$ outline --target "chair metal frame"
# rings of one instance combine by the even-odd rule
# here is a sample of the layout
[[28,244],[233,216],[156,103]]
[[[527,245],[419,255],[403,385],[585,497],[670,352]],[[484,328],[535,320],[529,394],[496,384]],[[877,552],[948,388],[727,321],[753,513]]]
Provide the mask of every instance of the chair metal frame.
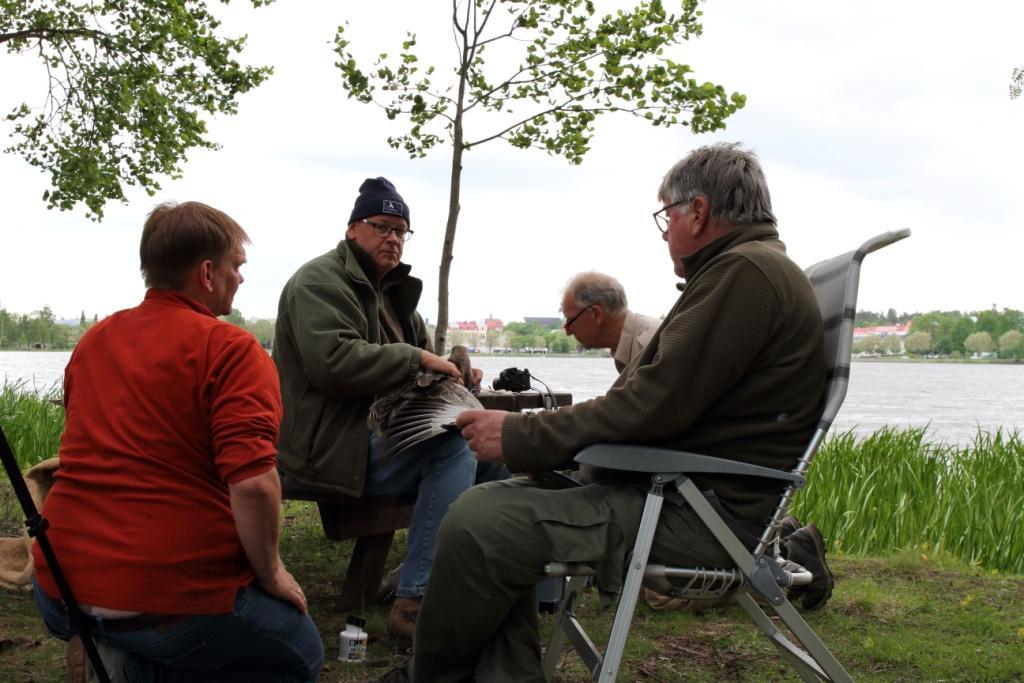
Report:
[[[574,613],[577,599],[593,566],[550,562],[545,568],[547,575],[569,577],[543,661],[544,676],[550,681],[564,644],[571,642],[596,681],[616,681],[641,586],[646,581],[673,582],[673,596],[702,599],[732,596],[804,681],[852,681],[851,677],[784,595],[784,588],[808,584],[813,578],[807,570],[777,557],[778,529],[789,511],[796,491],[804,486],[806,473],[845,399],[849,381],[852,341],[861,263],[866,255],[909,236],[909,228],[877,235],[855,250],[813,265],[805,271],[814,289],[822,313],[827,367],[825,408],[814,433],[793,471],[785,471],[692,453],[635,445],[601,443],[588,446],[577,455],[575,461],[607,469],[649,473],[652,481],[605,653],[601,655]],[[662,506],[664,487],[674,485],[731,557],[735,565],[730,568],[679,568],[647,563]],[[701,473],[756,476],[786,483],[771,519],[753,550],[746,548],[689,477]],[[760,598],[780,619],[799,645],[777,627],[755,598]]]
[[0,428],[0,459],[25,516],[25,525],[29,536],[35,539],[45,560],[65,606],[73,632],[80,637],[87,657],[99,682],[110,683],[110,678],[102,660],[100,653],[87,625],[85,617],[78,604],[57,559],[56,554],[46,532],[50,524],[41,514],[31,496],[12,449],[1,426]]

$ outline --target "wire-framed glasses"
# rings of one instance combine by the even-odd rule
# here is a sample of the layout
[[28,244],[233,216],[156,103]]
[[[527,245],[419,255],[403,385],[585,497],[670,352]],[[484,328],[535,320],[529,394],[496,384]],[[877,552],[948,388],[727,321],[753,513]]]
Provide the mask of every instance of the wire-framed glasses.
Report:
[[566,320],[563,324],[563,329],[568,330],[584,312],[593,307],[596,304],[589,304],[583,308],[570,318]]
[[652,214],[654,220],[657,228],[662,234],[666,233],[669,227],[669,213],[672,208],[681,205],[686,204],[691,200],[682,200],[666,206],[656,211]]
[[394,226],[365,219],[361,221],[371,227],[376,236],[386,238],[392,231],[400,241],[407,241],[413,237],[413,230],[400,226]]

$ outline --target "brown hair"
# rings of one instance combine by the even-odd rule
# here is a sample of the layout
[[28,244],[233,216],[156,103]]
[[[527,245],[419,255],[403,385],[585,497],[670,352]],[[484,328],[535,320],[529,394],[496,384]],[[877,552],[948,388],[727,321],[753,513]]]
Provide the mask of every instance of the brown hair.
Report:
[[140,269],[148,287],[179,289],[184,286],[184,278],[188,271],[197,264],[206,259],[218,262],[235,247],[249,243],[248,236],[238,223],[222,211],[199,202],[169,203],[157,205],[149,215],[144,225],[140,246]]

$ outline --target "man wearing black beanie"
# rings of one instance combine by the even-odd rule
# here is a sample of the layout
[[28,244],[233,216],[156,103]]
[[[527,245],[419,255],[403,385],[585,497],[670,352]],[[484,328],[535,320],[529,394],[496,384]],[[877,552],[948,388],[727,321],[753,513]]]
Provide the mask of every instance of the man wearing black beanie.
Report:
[[425,323],[416,310],[423,282],[409,275],[410,266],[401,262],[405,242],[412,237],[409,206],[389,180],[379,177],[364,180],[350,215],[345,236],[335,249],[304,264],[286,284],[280,298],[273,355],[279,371],[285,413],[280,434],[278,461],[289,484],[314,492],[349,496],[417,494],[406,553],[387,626],[393,636],[411,639],[434,556],[437,529],[450,503],[474,483],[477,461],[464,440],[454,433],[437,436],[385,462],[379,458],[379,443],[366,424],[369,408],[376,395],[404,384],[422,369],[459,376],[456,365],[432,353]]

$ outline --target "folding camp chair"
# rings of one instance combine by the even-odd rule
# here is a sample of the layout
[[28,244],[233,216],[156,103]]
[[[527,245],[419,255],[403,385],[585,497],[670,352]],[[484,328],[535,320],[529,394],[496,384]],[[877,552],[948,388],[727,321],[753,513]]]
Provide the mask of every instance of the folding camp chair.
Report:
[[[809,584],[813,577],[808,570],[778,557],[778,530],[791,505],[796,490],[804,485],[806,471],[845,399],[849,378],[853,328],[861,262],[865,255],[911,235],[907,229],[877,235],[856,250],[813,265],[805,271],[815,291],[823,319],[827,373],[827,396],[824,412],[807,447],[792,472],[691,453],[635,445],[595,444],[578,453],[575,461],[608,469],[649,473],[652,482],[607,646],[603,657],[586,634],[574,613],[577,598],[593,568],[579,564],[550,563],[544,568],[550,576],[570,576],[543,662],[545,677],[550,680],[565,642],[568,638],[596,680],[615,681],[642,583],[654,582],[660,592],[672,591],[671,596],[699,600],[720,599],[731,595],[804,680],[849,681],[853,680],[787,599],[783,590],[792,586]],[[681,568],[647,563],[663,502],[663,488],[673,484],[735,562],[733,567]],[[769,523],[751,552],[738,538],[688,476],[700,473],[753,476],[773,479],[786,485]],[[770,607],[803,648],[794,643],[767,615],[754,596]]]
[[65,605],[75,634],[79,636],[97,680],[101,683],[110,683],[110,679],[104,665],[99,651],[91,636],[81,612],[59,564],[52,546],[46,533],[48,522],[38,511],[19,468],[12,449],[1,427],[0,430],[0,459],[24,513],[26,518],[25,522],[29,536],[35,539],[45,559]]

